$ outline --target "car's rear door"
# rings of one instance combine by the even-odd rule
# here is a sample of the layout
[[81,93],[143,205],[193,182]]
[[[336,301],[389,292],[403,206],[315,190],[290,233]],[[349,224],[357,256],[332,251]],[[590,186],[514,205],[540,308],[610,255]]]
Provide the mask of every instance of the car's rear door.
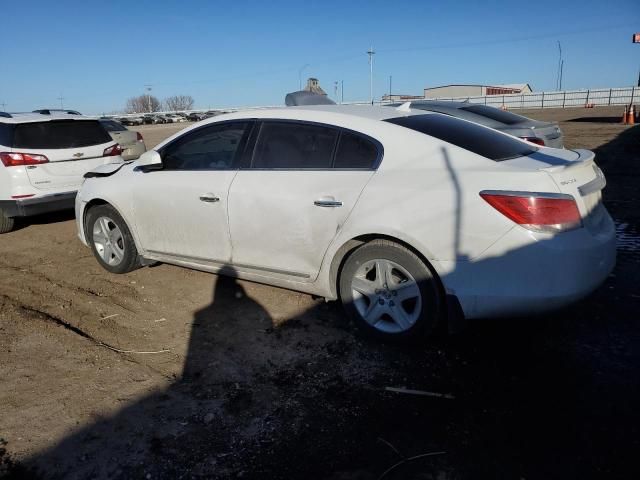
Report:
[[236,173],[236,159],[243,151],[251,121],[217,123],[201,127],[178,138],[160,150],[164,167],[160,170],[138,170],[135,190],[133,194],[134,204],[135,227],[143,249],[152,256],[168,256],[183,262],[224,264],[230,260],[231,251],[227,215],[227,201],[229,188]]
[[32,187],[43,190],[63,189],[76,190],[82,182],[83,175],[97,166],[117,160],[121,161],[120,157],[105,156],[105,150],[114,144],[113,140],[104,129],[97,120],[81,119],[64,119],[16,124],[14,131],[13,146],[13,152],[37,154],[47,156],[48,162],[35,165],[29,165],[25,167]]
[[326,250],[345,222],[381,158],[382,150],[379,143],[360,134],[324,125],[297,122],[268,120],[261,123],[256,138],[250,167],[239,171],[231,187],[229,197],[229,220],[233,250],[232,257],[233,265],[240,270],[264,271],[266,275],[285,275],[298,278],[302,281],[311,281],[316,278]]

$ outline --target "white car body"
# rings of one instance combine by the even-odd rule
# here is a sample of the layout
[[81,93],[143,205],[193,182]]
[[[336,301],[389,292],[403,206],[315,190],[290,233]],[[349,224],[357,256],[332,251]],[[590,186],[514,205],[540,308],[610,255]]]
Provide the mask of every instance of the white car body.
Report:
[[[379,166],[370,170],[288,170],[148,171],[135,161],[109,177],[87,179],[75,200],[79,239],[88,244],[84,225],[87,207],[100,202],[112,205],[126,221],[140,255],[147,259],[213,272],[232,266],[238,277],[334,299],[338,298],[337,271],[347,246],[374,238],[390,239],[414,250],[434,269],[446,294],[457,297],[466,318],[508,316],[546,311],[582,298],[602,283],[615,264],[615,228],[601,201],[602,177],[591,152],[541,148],[530,156],[497,162],[431,136],[380,120],[426,112],[363,106],[320,106],[238,112],[203,121],[170,137],[155,148],[156,152],[180,137],[208,125],[240,119],[300,121],[318,123],[358,132],[378,141],[385,149]],[[543,192],[574,197],[584,226],[559,233],[533,231],[513,222],[478,196],[484,191]],[[317,200],[342,202],[340,208],[318,208]],[[213,195],[220,200],[211,204],[200,199]]]
[[[115,147],[119,148],[117,143],[106,133],[92,144],[67,148],[42,148],[23,146],[14,143],[14,132],[18,129],[25,129],[24,125],[34,125],[52,122],[76,122],[89,121],[98,124],[97,120],[85,116],[54,112],[50,114],[31,113],[23,114],[0,115],[0,155],[6,156],[24,154],[32,155],[36,158],[42,158],[44,163],[7,165],[0,161],[0,212],[10,218],[33,215],[68,208],[73,208],[76,192],[82,183],[84,174],[103,164],[123,161],[119,155],[105,156],[105,152]],[[49,141],[43,137],[42,141]]]

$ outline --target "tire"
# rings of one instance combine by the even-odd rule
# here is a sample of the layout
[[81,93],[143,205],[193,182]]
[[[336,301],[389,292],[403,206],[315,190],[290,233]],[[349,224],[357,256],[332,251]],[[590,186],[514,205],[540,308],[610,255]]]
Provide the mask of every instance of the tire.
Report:
[[350,254],[344,263],[339,278],[340,297],[346,312],[363,332],[382,340],[414,340],[425,336],[433,331],[438,322],[442,302],[439,286],[433,273],[417,255],[403,246],[387,240],[380,239],[369,242],[358,248]]
[[0,209],[0,234],[7,233],[13,230],[15,222],[14,218],[5,216],[4,212]]
[[101,205],[90,208],[87,214],[85,226],[86,238],[94,255],[102,267],[111,273],[122,274],[135,270],[141,266],[134,240],[126,223],[117,211],[111,205]]

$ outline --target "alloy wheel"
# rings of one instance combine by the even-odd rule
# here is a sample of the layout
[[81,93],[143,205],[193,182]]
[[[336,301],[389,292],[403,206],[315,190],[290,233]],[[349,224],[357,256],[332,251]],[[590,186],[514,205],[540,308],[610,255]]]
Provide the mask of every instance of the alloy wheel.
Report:
[[419,318],[422,310],[422,297],[418,283],[412,275],[403,267],[397,263],[384,259],[373,259],[361,265],[357,270],[351,282],[354,305],[358,313],[369,325],[384,333],[398,333],[406,331],[413,327]]
[[106,264],[113,266],[119,265],[125,257],[125,244],[123,235],[120,229],[111,218],[105,216],[101,216],[94,221],[93,230],[93,242],[97,253]]

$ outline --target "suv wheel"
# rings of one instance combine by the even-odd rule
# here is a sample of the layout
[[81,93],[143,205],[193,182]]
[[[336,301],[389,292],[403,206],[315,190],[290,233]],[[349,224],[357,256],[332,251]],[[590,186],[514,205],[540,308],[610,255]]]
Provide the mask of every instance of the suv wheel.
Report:
[[1,209],[0,210],[0,234],[9,232],[13,229],[14,225],[14,218],[10,217],[7,217]]
[[437,323],[440,310],[440,294],[435,278],[430,270],[416,254],[401,245],[387,240],[375,240],[360,247],[348,257],[342,269],[339,280],[340,294],[344,308],[357,325],[367,333],[382,339],[412,339],[431,332]]
[[138,253],[132,236],[126,224],[118,212],[111,205],[102,205],[91,208],[87,214],[86,225],[86,236],[94,255],[103,268],[113,273],[127,273],[140,267]]

